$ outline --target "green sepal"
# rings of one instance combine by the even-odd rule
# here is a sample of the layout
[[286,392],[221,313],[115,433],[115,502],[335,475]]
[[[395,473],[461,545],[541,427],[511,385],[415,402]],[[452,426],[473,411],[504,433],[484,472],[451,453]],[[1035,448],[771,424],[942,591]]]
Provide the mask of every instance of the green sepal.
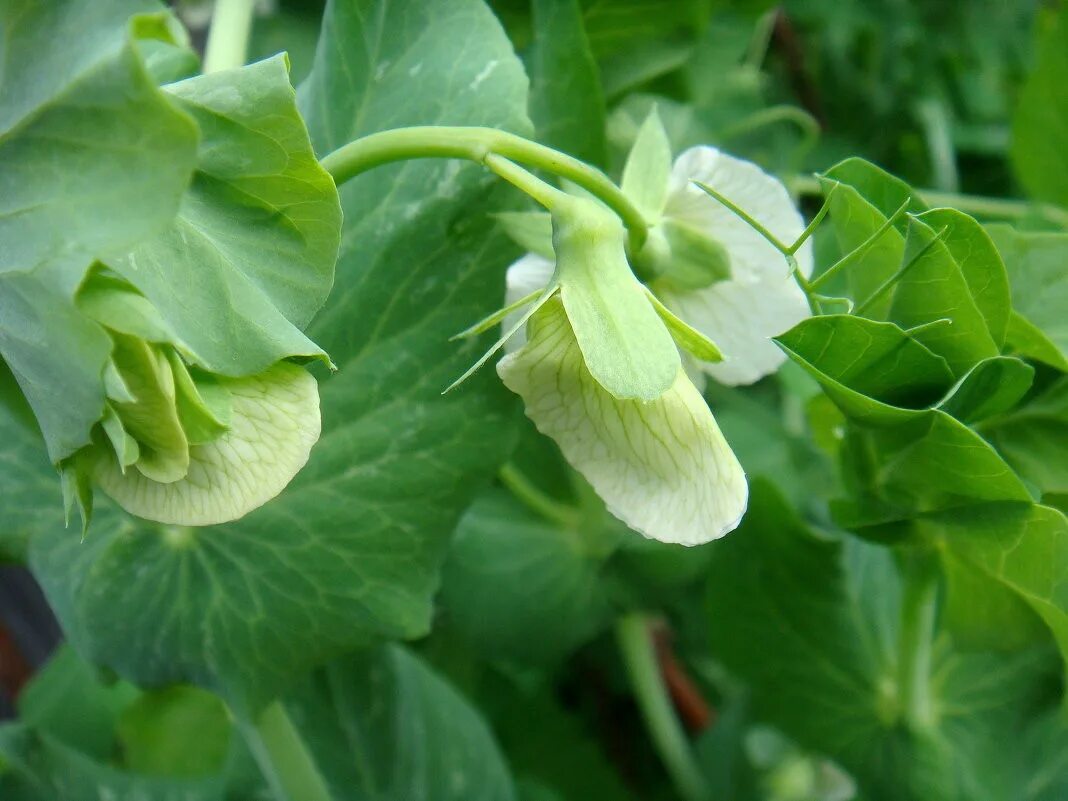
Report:
[[682,363],[671,335],[649,301],[644,288],[632,273],[625,254],[626,233],[619,219],[596,202],[569,197],[556,203],[553,210],[554,248],[557,255],[556,279],[559,283],[563,304],[587,367],[596,381],[617,399],[655,400],[670,388]]
[[482,334],[500,323],[510,314],[534,302],[545,290],[536,290],[526,296],[488,315],[468,328],[450,337],[450,341],[468,338]]
[[232,401],[229,391],[209,373],[198,371],[196,379],[175,350],[167,349],[167,358],[174,377],[177,413],[189,444],[196,445],[212,441],[229,429],[232,411]]
[[136,463],[140,455],[140,449],[136,440],[126,432],[120,417],[110,403],[105,406],[105,413],[101,420],[101,426],[111,445],[114,452],[121,471],[125,473],[126,468]]
[[541,293],[539,297],[534,301],[521,318],[507,331],[470,367],[458,378],[443,390],[441,394],[447,394],[465,381],[479,369],[517,332],[527,323],[537,310],[549,300],[559,289],[559,285],[554,279]]
[[671,169],[671,148],[669,139],[655,105],[645,119],[629,152],[622,175],[621,186],[624,193],[647,215],[654,221],[659,218],[666,199]]
[[126,403],[133,403],[137,400],[119,372],[114,362],[109,359],[104,368],[103,377],[106,397],[110,400]]
[[646,288],[647,295],[654,308],[667,327],[677,345],[701,361],[710,362],[719,362],[723,360],[722,353],[713,341],[702,333],[693,328],[675,315],[660,301],[652,291]]
[[127,386],[137,399],[134,403],[113,402],[126,430],[139,442],[141,452],[136,467],[148,478],[164,483],[176,481],[185,476],[189,466],[189,443],[178,415],[174,374],[162,348],[129,336],[115,332],[112,358]]
[[77,298],[78,309],[91,319],[109,329],[150,342],[175,344],[177,340],[173,332],[154,306],[130,284],[122,278],[104,273],[96,273],[80,288]]
[[493,216],[508,236],[520,247],[550,260],[555,259],[552,244],[552,221],[549,213],[537,211],[525,212],[499,212]]
[[88,461],[91,457],[87,454],[87,449],[83,449],[60,463],[59,467],[64,506],[64,524],[69,528],[72,511],[76,505],[82,524],[81,537],[85,539],[93,512],[93,494]]

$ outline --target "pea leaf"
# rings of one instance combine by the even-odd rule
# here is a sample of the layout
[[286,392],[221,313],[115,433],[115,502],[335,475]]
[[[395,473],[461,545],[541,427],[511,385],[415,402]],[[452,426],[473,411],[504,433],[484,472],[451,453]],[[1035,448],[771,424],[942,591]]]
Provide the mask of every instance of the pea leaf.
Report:
[[53,462],[60,461],[88,442],[90,428],[103,415],[104,393],[100,378],[109,349],[103,330],[74,311],[73,293],[94,259],[122,252],[169,223],[190,177],[198,138],[196,125],[156,87],[143,62],[137,41],[144,38],[171,39],[167,15],[142,13],[159,7],[136,0],[111,0],[75,6],[52,1],[7,3],[0,11],[0,26],[5,30],[5,68],[0,80],[0,236],[5,245],[0,256],[0,352],[32,405]]
[[[413,637],[426,632],[447,540],[464,507],[510,451],[516,408],[493,375],[479,376],[461,391],[442,398],[439,391],[485,347],[478,339],[460,346],[447,340],[463,322],[483,316],[499,305],[509,252],[493,234],[485,180],[476,168],[427,162],[385,168],[354,180],[341,191],[348,225],[341,250],[336,290],[309,330],[337,361],[341,371],[321,385],[323,434],[308,464],[280,497],[231,525],[196,529],[146,524],[104,506],[84,545],[57,525],[36,535],[30,551],[33,569],[76,647],[88,658],[148,686],[186,681],[217,690],[235,707],[251,712],[278,694],[296,675],[374,637]],[[310,129],[322,149],[361,133],[411,122],[491,124],[514,128],[525,126],[526,80],[509,43],[488,9],[477,0],[445,4],[338,3],[329,8],[314,74],[303,91]],[[374,41],[379,49],[371,54],[359,48]]]
[[404,798],[413,801],[508,801],[515,798],[511,777],[491,733],[477,711],[444,680],[403,647],[387,646],[327,665],[304,682],[286,701],[287,709],[334,797],[387,801]]
[[[876,799],[997,799],[1014,796],[1038,767],[1022,750],[1004,748],[1004,732],[1026,730],[1036,702],[1035,682],[1049,667],[1044,649],[1025,651],[1010,658],[954,651],[944,642],[938,647],[929,679],[931,721],[918,725],[907,719],[902,697],[898,647],[902,588],[889,550],[852,540],[843,543],[814,533],[797,520],[769,485],[756,481],[748,514],[737,535],[718,543],[707,581],[711,643],[726,666],[750,684],[757,715],[776,724],[801,744],[831,756],[857,777],[865,797]],[[759,586],[759,594],[744,589]]]
[[165,230],[109,264],[150,299],[194,363],[210,371],[235,376],[255,374],[288,356],[326,356],[300,331],[324,302],[331,287],[340,234],[341,213],[334,183],[315,158],[289,82],[285,55],[242,68],[198,77],[167,86],[168,94],[197,121],[203,133],[196,172],[175,219]]
[[556,662],[594,634],[607,619],[609,608],[599,580],[600,562],[585,551],[580,531],[564,529],[533,517],[506,493],[494,492],[478,498],[460,522],[444,569],[442,597],[450,625],[488,658],[505,658],[532,664]]
[[1068,379],[1062,377],[1017,408],[986,422],[980,429],[985,436],[992,441],[1010,464],[1027,480],[1039,488],[1043,494],[1068,494],[1068,466],[1064,458],[1068,442]]
[[528,61],[531,80],[531,116],[535,124],[538,140],[592,164],[604,165],[606,158],[606,109],[599,71],[591,53],[578,0],[536,0],[532,6],[534,41]]
[[1059,12],[1051,14],[1046,28],[1039,31],[1037,38],[1038,59],[1033,70],[1024,84],[1012,122],[1012,144],[1010,150],[1014,167],[1021,181],[1031,195],[1037,199],[1068,206],[1068,11],[1062,7]]
[[[925,408],[897,406],[879,398],[889,391],[900,392],[913,380],[926,393],[947,377],[943,361],[896,326],[855,317],[833,315],[806,320],[776,340],[789,356],[819,382],[830,398],[850,421],[868,429],[856,438],[867,464],[863,471],[872,479],[866,487],[893,505],[916,511],[928,511],[990,501],[1031,501],[1027,487],[989,443],[946,410],[968,419],[997,411],[1018,399],[1030,384],[1031,371],[1015,358],[1007,366],[998,356],[971,371],[938,402]],[[994,397],[988,394],[991,374],[999,388]],[[1012,380],[1002,381],[1007,372]]]

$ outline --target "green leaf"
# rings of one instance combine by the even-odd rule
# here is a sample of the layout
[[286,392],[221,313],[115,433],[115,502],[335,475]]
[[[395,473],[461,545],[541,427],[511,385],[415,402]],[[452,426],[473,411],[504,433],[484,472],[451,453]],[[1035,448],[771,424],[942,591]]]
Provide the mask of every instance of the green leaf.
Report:
[[901,691],[898,644],[902,590],[889,550],[855,541],[839,542],[808,530],[765,482],[754,482],[750,510],[737,535],[717,544],[707,583],[712,644],[719,659],[749,684],[757,713],[807,747],[828,754],[856,776],[866,799],[1015,799],[1037,765],[1004,744],[1005,733],[1026,728],[1036,701],[1036,682],[1049,667],[1044,650],[1028,651],[1009,657],[955,652],[944,643],[936,646],[929,687],[931,720],[925,726],[909,723]]
[[581,532],[559,528],[529,514],[508,494],[497,491],[479,498],[461,520],[444,568],[442,597],[450,625],[489,659],[504,658],[526,663],[553,664],[591,637],[607,621],[609,609],[600,584],[600,562],[585,550]]
[[136,0],[112,0],[76,5],[52,1],[7,3],[0,11],[0,26],[5,30],[7,67],[0,78],[0,186],[4,187],[0,210],[0,239],[6,244],[0,256],[0,352],[24,390],[39,422],[52,460],[56,463],[89,442],[90,429],[103,413],[103,390],[100,379],[109,346],[102,330],[75,312],[71,296],[94,259],[120,253],[164,226],[173,216],[192,172],[198,136],[195,124],[156,87],[139,54],[138,38],[170,36],[164,13],[141,14],[159,7]]
[[1059,12],[1053,12],[1045,21],[1049,23],[1037,36],[1037,63],[1020,91],[1019,103],[1012,121],[1012,143],[1010,151],[1016,172],[1024,186],[1033,197],[1068,207],[1068,11],[1062,7]]
[[[956,376],[960,376],[981,359],[999,355],[999,349],[969,282],[950,247],[938,238],[938,234],[926,221],[941,222],[948,235],[951,229],[939,214],[929,218],[925,215],[909,218],[904,257],[907,270],[893,288],[893,298],[888,318],[907,329],[923,326],[938,320],[949,320],[948,324],[931,326],[916,330],[916,338],[934,352],[944,357]],[[977,286],[984,270],[975,269]],[[963,248],[975,246],[964,243]]]
[[534,41],[528,61],[531,83],[530,111],[539,141],[594,165],[604,165],[606,158],[605,122],[606,110],[599,72],[589,47],[578,0],[535,0],[532,4],[532,18]]
[[943,543],[955,556],[988,577],[1016,593],[1048,626],[1059,646],[1063,657],[1068,661],[1068,593],[1062,580],[1068,565],[1068,519],[1058,510],[1033,504],[1003,503],[977,506],[947,514],[925,517],[915,523],[918,534]]
[[620,185],[624,193],[642,209],[649,221],[654,222],[659,219],[667,196],[668,186],[672,166],[670,141],[654,105],[641,126],[627,157]]
[[[971,419],[992,413],[1019,398],[1030,382],[1031,371],[1018,360],[991,359],[961,380],[945,399],[924,409],[916,405],[930,403],[930,393],[947,379],[944,362],[896,326],[839,314],[807,319],[776,341],[795,362],[815,378],[846,417],[866,429],[854,442],[864,455],[870,480],[867,487],[892,505],[921,512],[991,501],[1029,501],[1031,497],[1025,485],[988,442],[939,406]],[[992,376],[998,386],[994,396],[986,396]],[[900,393],[893,404],[886,402],[887,392]],[[907,397],[909,389],[921,392],[913,399]],[[850,520],[850,527],[860,526],[862,521]]]
[[1061,378],[1017,408],[987,422],[980,429],[1021,476],[1039,488],[1043,494],[1068,494],[1068,461],[1063,457],[1068,450],[1068,378]]
[[140,58],[136,39],[166,37],[166,13],[143,14],[159,7],[137,0],[109,0],[73,6],[54,0],[6,3],[0,15],[6,38],[5,69],[0,84],[0,184],[5,187],[0,237],[7,244],[0,258],[0,273],[33,271],[49,264],[58,268],[56,290],[72,291],[93,258],[118,253],[165,225],[174,214],[193,167],[198,136],[195,124],[154,85]]
[[218,697],[197,688],[179,685],[160,690],[145,692],[123,711],[117,723],[117,736],[122,748],[124,764],[131,772],[170,777],[193,777],[218,775],[222,773],[230,750],[233,726],[226,706]]
[[1035,373],[1034,368],[1022,361],[1013,357],[993,357],[979,363],[967,373],[939,404],[938,408],[964,423],[971,424],[1005,412],[1015,406],[1030,389]]
[[121,713],[138,695],[139,691],[130,684],[120,681],[105,685],[90,665],[85,662],[68,646],[61,646],[18,696],[18,711],[20,722],[50,736],[70,747],[102,761],[110,758],[115,746],[115,725]]
[[[894,210],[885,214],[855,188],[845,183],[836,183],[825,178],[821,180],[821,186],[830,208],[830,219],[837,242],[842,253],[849,253],[876,235],[885,224]],[[861,303],[871,297],[875,291],[894,275],[901,263],[904,255],[904,237],[897,228],[891,227],[878,236],[862,256],[844,270],[844,278],[831,280],[827,291],[835,294],[846,295]],[[886,317],[892,295],[887,294],[873,303],[868,312],[869,317],[881,319]]]
[[508,801],[515,798],[512,780],[490,732],[476,710],[446,682],[403,647],[386,646],[329,664],[302,684],[286,701],[288,712],[335,799],[356,798],[371,801]]
[[952,378],[945,361],[894,324],[873,321],[850,315],[825,315],[805,320],[775,340],[791,358],[821,383],[825,390],[846,415],[858,422],[874,425],[898,424],[916,418],[914,410],[930,404],[948,388]]
[[925,211],[927,207],[913,190],[903,181],[874,164],[862,158],[852,157],[840,162],[829,169],[823,174],[825,178],[851,186],[885,218],[889,218],[905,201],[909,201],[908,210],[916,215]]
[[5,799],[14,796],[14,801],[98,801],[102,798],[115,801],[223,801],[225,786],[221,778],[195,779],[169,779],[126,773],[90,758],[49,737],[21,728],[0,728],[0,755],[8,764],[9,770],[0,776],[0,789]]
[[33,411],[53,463],[58,463],[89,442],[90,430],[104,413],[105,392],[102,377],[111,346],[105,331],[76,310],[72,298],[57,288],[53,269],[28,273],[0,273],[0,354],[7,363]]
[[1011,308],[1009,281],[1005,266],[991,237],[975,219],[955,209],[943,208],[923,212],[918,218],[935,231],[945,230],[944,246],[957,264],[967,284],[971,295],[984,320],[992,338],[999,348],[1004,342]]
[[1068,234],[1056,233],[1020,232],[1006,225],[991,225],[987,229],[1003,258],[1011,281],[1013,309],[1018,316],[1010,326],[1008,342],[1024,355],[1049,364],[1068,373],[1068,321],[1062,312],[1068,305],[1068,281],[1064,281],[1064,266],[1068,259]]
[[[510,453],[515,404],[493,375],[478,376],[456,393],[442,399],[440,390],[485,347],[479,339],[456,344],[447,340],[464,322],[489,314],[504,296],[504,269],[511,254],[493,231],[480,169],[423,161],[383,168],[351,181],[342,191],[348,225],[338,267],[337,288],[309,330],[333,355],[341,370],[320,386],[323,432],[308,464],[278,498],[233,524],[192,529],[143,523],[103,505],[84,545],[63,529],[59,520],[33,538],[31,564],[72,641],[85,656],[149,686],[186,681],[219,691],[234,708],[257,708],[276,696],[297,675],[375,637],[416,637],[427,631],[446,542],[466,505]],[[327,14],[315,73],[304,90],[309,126],[322,148],[372,130],[410,123],[490,124],[510,128],[523,127],[526,83],[520,65],[497,22],[483,5],[473,0],[446,4],[337,3]],[[381,50],[369,55],[360,43],[378,41]]]
[[261,372],[283,357],[326,357],[301,331],[323,303],[330,290],[340,235],[341,214],[333,182],[315,158],[289,82],[286,57],[280,56],[242,68],[201,76],[166,87],[169,95],[198,122],[203,134],[196,172],[176,218],[166,230],[109,264],[145,295],[183,344],[194,364],[213,372],[237,377]]

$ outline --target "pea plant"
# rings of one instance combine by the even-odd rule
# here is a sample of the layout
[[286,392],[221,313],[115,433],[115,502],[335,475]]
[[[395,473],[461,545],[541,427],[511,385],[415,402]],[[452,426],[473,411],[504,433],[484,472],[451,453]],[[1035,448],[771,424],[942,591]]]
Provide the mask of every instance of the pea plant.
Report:
[[[0,0],[0,559],[28,567],[62,627],[64,642],[18,694],[16,718],[0,725],[0,798],[17,800],[524,801],[675,799],[1054,801],[1068,797],[1068,729],[1063,710],[1068,602],[1068,7],[1013,10],[985,0],[950,21],[919,3],[892,24],[919,37],[937,24],[963,45],[934,56],[888,34],[886,64],[919,64],[918,74],[839,69],[883,3],[658,3],[641,0],[343,0],[256,10],[251,0],[217,0],[202,60],[188,33],[198,10],[141,0]],[[875,85],[898,105],[880,110]]]

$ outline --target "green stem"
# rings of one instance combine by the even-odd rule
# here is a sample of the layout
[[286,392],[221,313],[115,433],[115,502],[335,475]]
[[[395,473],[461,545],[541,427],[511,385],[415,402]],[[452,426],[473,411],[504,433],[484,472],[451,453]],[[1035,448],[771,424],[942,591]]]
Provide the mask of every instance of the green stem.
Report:
[[581,521],[581,514],[579,510],[552,498],[533,483],[511,462],[501,467],[498,476],[499,480],[516,498],[533,511],[550,521],[569,529],[577,528]]
[[[1022,200],[986,197],[927,189],[921,189],[916,191],[918,197],[931,207],[951,207],[972,215],[988,218],[1015,220],[1037,215],[1061,226],[1068,227],[1068,210],[1053,205]],[[808,176],[793,176],[785,182],[795,193],[811,196],[819,196],[823,193],[818,179]]]
[[641,212],[605,174],[577,159],[509,132],[483,127],[420,126],[383,131],[363,137],[339,148],[322,159],[322,164],[339,185],[365,171],[387,163],[418,158],[459,158],[485,164],[489,156],[493,155],[545,171],[573,182],[596,196],[617,214],[628,228],[632,252],[637,253],[646,240],[648,225]]
[[898,681],[902,711],[905,721],[914,728],[925,728],[934,724],[934,713],[931,696],[932,652],[937,610],[938,586],[938,572],[925,553],[910,559],[902,565],[904,583],[898,644]]
[[255,0],[216,0],[205,50],[203,69],[204,74],[239,67],[245,64]]
[[696,761],[687,738],[677,718],[657,661],[648,618],[639,614],[631,614],[620,618],[615,627],[620,653],[628,673],[634,694],[655,747],[679,795],[686,801],[709,801],[710,789]]
[[311,755],[281,702],[274,702],[263,711],[255,725],[242,725],[250,749],[274,796],[280,801],[332,801],[331,794]]

